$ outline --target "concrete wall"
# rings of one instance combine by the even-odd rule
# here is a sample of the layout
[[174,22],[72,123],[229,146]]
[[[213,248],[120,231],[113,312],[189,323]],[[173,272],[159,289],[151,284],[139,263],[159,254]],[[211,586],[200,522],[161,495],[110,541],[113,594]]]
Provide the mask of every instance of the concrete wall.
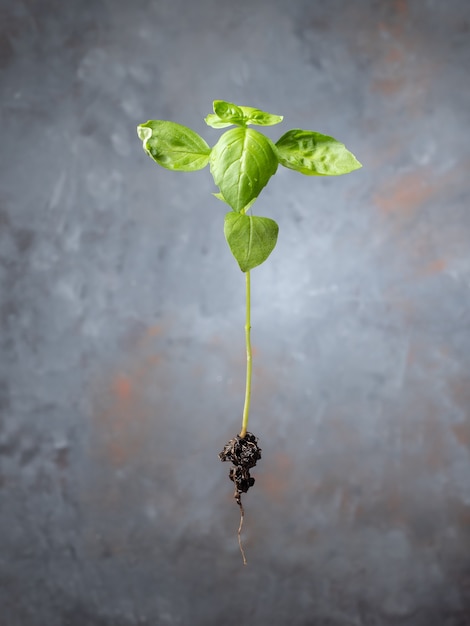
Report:
[[[1,162],[0,167],[0,420],[0,626],[266,625],[273,626],[464,626],[470,624],[470,225],[468,185],[470,158],[470,5],[456,1],[162,0],[21,0],[0,3]],[[273,140],[295,126],[339,137],[362,161],[364,169],[339,179],[309,178],[281,167],[253,209],[279,221],[280,241],[269,262],[252,272],[252,328],[255,356],[251,430],[259,436],[264,458],[255,470],[256,486],[245,496],[244,540],[249,566],[243,567],[237,543],[238,514],[227,472],[216,456],[226,440],[238,432],[244,393],[244,280],[223,239],[224,206],[210,194],[215,190],[209,171],[186,174],[164,171],[145,156],[134,127],[150,118],[170,119],[194,128],[212,145],[220,135],[202,121],[218,97],[285,115],[282,126],[267,129]]]

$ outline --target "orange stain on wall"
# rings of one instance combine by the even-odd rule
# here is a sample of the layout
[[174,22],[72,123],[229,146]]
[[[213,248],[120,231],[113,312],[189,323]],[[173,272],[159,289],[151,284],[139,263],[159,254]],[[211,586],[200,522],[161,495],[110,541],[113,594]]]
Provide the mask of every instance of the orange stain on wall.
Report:
[[396,13],[403,17],[407,15],[408,13],[408,4],[407,0],[394,0],[393,5],[393,7]]
[[439,274],[445,271],[448,266],[448,262],[444,259],[440,258],[432,261],[424,267],[423,274],[428,276],[435,275]]
[[132,391],[132,382],[129,377],[121,374],[118,374],[114,379],[111,386],[113,393],[116,397],[118,401],[122,402],[127,401],[130,399]]
[[160,324],[161,325],[154,325],[148,328],[147,332],[150,337],[155,337],[161,335],[164,331],[164,326]]
[[278,452],[275,456],[273,462],[269,464],[268,470],[257,478],[261,487],[266,493],[270,499],[278,502],[282,500],[288,491],[293,467],[293,463],[291,457],[287,454],[283,452]]
[[459,422],[452,425],[452,431],[458,442],[465,447],[470,448],[470,378],[465,376],[461,376],[452,381],[450,385],[450,393],[453,401],[465,414],[464,421]]
[[429,413],[422,426],[423,448],[423,452],[424,462],[429,469],[434,472],[438,472],[446,469],[449,463],[448,448],[446,444],[446,436],[445,427],[439,415],[434,416]]
[[401,91],[405,86],[405,82],[404,78],[400,76],[401,77],[379,78],[375,79],[371,84],[371,89],[382,94],[386,96],[394,95]]
[[101,395],[101,400],[104,405],[103,409],[95,414],[95,424],[99,431],[97,444],[101,447],[107,461],[114,467],[122,467],[136,454],[143,440],[143,434],[139,432],[140,426],[136,420],[140,421],[141,413],[138,396],[133,391],[135,384],[130,376],[119,373],[113,377],[108,389],[104,389]]
[[387,181],[378,189],[373,198],[376,205],[383,213],[387,215],[396,214],[407,217],[412,216],[421,206],[435,195],[442,187],[446,181],[446,177],[437,178],[427,169],[422,168],[402,175],[392,180]]
[[452,398],[455,404],[469,414],[470,410],[470,376],[459,376],[450,382],[450,389]]
[[394,45],[388,52],[385,57],[385,62],[391,64],[403,64],[406,57],[404,51],[400,48]]
[[452,431],[456,438],[459,443],[465,447],[470,448],[470,422],[466,421],[451,425]]
[[96,409],[94,415],[94,446],[97,451],[111,466],[118,468],[138,458],[149,439],[149,431],[155,418],[154,409],[148,399],[148,391],[158,385],[165,389],[168,380],[162,381],[163,369],[158,370],[163,363],[162,355],[154,353],[154,344],[148,337],[155,337],[163,332],[162,326],[152,326],[145,333],[145,337],[139,337],[136,341],[136,353],[125,370],[111,373],[107,382],[101,385],[96,397]]

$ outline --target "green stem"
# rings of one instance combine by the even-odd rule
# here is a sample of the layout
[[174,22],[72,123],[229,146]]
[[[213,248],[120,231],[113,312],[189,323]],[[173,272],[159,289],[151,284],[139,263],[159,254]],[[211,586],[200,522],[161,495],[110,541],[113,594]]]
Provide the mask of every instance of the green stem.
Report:
[[245,328],[246,350],[247,359],[246,382],[245,398],[242,421],[242,428],[240,432],[240,437],[245,438],[248,426],[251,395],[252,365],[252,354],[250,333],[251,329],[251,321],[250,317],[251,313],[251,301],[250,278],[250,273],[248,270],[245,274],[246,278],[246,309]]

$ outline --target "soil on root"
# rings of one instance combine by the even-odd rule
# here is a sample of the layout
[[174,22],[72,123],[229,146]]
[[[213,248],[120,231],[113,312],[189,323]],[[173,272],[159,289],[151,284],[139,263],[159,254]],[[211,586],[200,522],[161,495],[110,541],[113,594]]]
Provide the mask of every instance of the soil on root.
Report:
[[261,449],[258,445],[258,438],[248,431],[243,439],[238,435],[225,444],[224,449],[218,454],[221,461],[228,461],[232,463],[229,474],[230,479],[234,482],[235,486],[234,497],[240,509],[240,523],[238,531],[238,540],[243,559],[244,564],[246,564],[246,560],[241,541],[241,532],[244,516],[244,511],[241,499],[242,493],[246,493],[250,487],[254,486],[255,480],[250,474],[250,470],[257,465],[257,461],[261,459]]

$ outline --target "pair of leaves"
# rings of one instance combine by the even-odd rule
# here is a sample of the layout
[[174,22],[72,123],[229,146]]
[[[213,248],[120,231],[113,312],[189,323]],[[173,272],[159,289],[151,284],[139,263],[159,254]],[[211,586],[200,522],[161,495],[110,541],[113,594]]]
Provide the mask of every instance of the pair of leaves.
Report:
[[271,126],[282,121],[282,117],[251,107],[240,106],[217,99],[213,104],[214,113],[207,116],[205,122],[216,129],[233,125],[237,127],[224,133],[212,149],[195,131],[171,121],[153,120],[139,126],[137,130],[145,151],[160,165],[170,170],[195,171],[203,168],[209,163],[214,182],[221,192],[215,196],[227,203],[234,211],[226,216],[224,229],[227,241],[233,254],[244,272],[262,263],[269,255],[277,241],[278,225],[271,219],[244,215],[276,171],[279,164],[307,175],[331,176],[345,174],[361,167],[354,155],[340,142],[333,138],[316,132],[296,129],[287,132],[275,144],[267,137],[247,125]]
[[269,126],[277,124],[283,120],[283,116],[274,115],[252,107],[242,106],[236,105],[232,103],[220,100],[215,100],[213,104],[214,113],[208,115],[205,119],[206,124],[214,128],[223,128],[232,125],[245,126],[250,125]]

